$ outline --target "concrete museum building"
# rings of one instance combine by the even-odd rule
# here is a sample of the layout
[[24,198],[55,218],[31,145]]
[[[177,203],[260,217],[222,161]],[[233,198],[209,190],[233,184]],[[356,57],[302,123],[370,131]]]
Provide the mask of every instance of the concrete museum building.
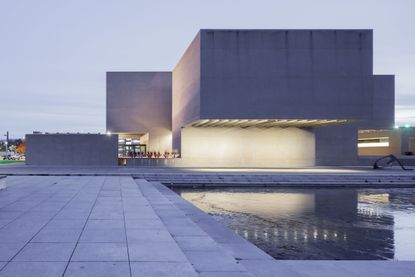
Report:
[[[147,165],[149,158],[148,151],[162,159],[169,153],[176,153],[180,158],[166,158],[162,164],[184,166],[252,167],[298,167],[320,165],[354,165],[359,163],[358,136],[366,131],[388,130],[394,127],[394,75],[373,75],[373,30],[206,30],[199,31],[172,72],[107,72],[107,98],[106,127],[111,136],[118,135],[118,145],[112,141],[109,152],[116,153],[113,148],[118,147],[118,155],[126,164]],[[34,149],[37,135],[28,135],[28,160],[30,165],[30,139]],[[366,135],[366,142],[372,138]]]

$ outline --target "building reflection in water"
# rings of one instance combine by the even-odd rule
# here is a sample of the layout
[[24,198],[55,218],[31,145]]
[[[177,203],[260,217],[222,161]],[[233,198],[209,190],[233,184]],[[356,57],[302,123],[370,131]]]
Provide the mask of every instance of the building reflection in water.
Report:
[[[414,255],[402,241],[406,240],[407,245],[415,236],[414,204],[411,197],[415,190],[407,191],[397,189],[385,190],[325,189],[288,190],[276,189],[253,189],[191,190],[187,189],[178,191],[184,198],[190,201],[203,210],[209,213],[232,229],[239,235],[252,242],[273,256],[278,259],[405,259],[414,258],[409,256]],[[403,218],[402,213],[407,216],[400,229],[396,230],[396,221]],[[410,247],[414,250],[415,243]]]

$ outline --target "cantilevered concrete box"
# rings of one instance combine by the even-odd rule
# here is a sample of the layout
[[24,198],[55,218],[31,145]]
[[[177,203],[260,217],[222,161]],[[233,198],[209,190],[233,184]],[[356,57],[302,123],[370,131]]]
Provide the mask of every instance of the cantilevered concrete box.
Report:
[[167,151],[171,152],[172,146],[171,130],[172,90],[172,76],[171,72],[107,72],[107,104],[106,123],[107,131],[114,133],[140,134],[147,138],[146,142],[148,151]]
[[26,164],[29,165],[118,165],[118,159],[117,154],[118,148],[118,135],[84,134],[28,134],[26,137]]
[[[188,128],[193,122],[203,120],[266,120],[270,119],[287,120],[346,120],[348,124],[336,126],[315,127],[311,129],[315,136],[315,164],[327,165],[354,164],[357,160],[357,129],[362,128],[390,128],[394,121],[394,79],[393,75],[381,76],[373,75],[372,30],[201,30],[191,44],[173,71],[172,127],[173,131],[173,149],[183,149],[183,128]],[[268,153],[273,156],[278,153]]]

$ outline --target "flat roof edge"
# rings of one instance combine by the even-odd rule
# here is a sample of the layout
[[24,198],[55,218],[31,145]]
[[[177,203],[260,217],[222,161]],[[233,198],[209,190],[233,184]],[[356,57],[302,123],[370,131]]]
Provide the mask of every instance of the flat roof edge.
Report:
[[268,29],[264,28],[266,29],[200,29],[200,32],[209,31],[263,31],[267,32],[278,31],[364,31],[373,32],[374,29],[357,28],[355,29],[351,28],[347,28],[341,29],[342,28],[330,29],[292,29],[288,28],[284,29]]
[[142,74],[147,73],[172,73],[172,71],[168,71],[164,70],[165,71],[106,71],[107,74],[118,73],[144,73]]

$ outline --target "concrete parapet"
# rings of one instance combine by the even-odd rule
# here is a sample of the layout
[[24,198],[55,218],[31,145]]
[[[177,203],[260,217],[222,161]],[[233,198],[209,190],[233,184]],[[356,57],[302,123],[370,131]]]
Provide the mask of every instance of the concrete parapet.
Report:
[[118,135],[86,134],[61,134],[32,134],[26,135],[26,164],[29,165],[118,165],[117,159]]

